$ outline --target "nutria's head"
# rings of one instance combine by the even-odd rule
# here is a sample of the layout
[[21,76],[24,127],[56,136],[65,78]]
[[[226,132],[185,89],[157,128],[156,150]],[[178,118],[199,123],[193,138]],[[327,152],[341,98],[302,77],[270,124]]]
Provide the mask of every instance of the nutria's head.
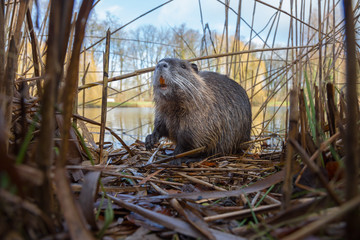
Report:
[[198,94],[199,89],[204,83],[202,78],[198,74],[198,69],[196,65],[184,60],[173,58],[165,58],[159,61],[155,69],[153,83],[154,93],[155,97],[164,98],[175,98],[182,95],[194,97],[194,95]]

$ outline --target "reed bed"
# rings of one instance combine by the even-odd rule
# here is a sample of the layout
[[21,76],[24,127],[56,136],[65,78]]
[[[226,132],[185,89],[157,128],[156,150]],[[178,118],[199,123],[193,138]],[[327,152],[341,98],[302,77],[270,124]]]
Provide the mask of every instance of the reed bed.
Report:
[[[131,23],[173,2],[167,1],[114,30],[109,30],[92,43],[85,34],[91,12],[100,1],[82,1],[77,9],[73,1],[50,1],[40,24],[36,11],[40,11],[37,1],[0,1],[0,153],[2,157],[0,164],[0,235],[5,239],[17,238],[22,239],[137,239],[141,238],[162,239],[302,239],[306,237],[360,239],[360,231],[358,227],[360,198],[358,191],[359,157],[359,106],[358,102],[359,54],[359,1],[292,1],[290,11],[282,9],[283,0],[276,5],[257,0],[253,1],[253,13],[251,21],[242,18],[243,1],[238,1],[238,9],[231,8],[229,0],[217,2],[224,8],[225,21],[223,35],[213,35],[208,25],[202,23],[203,29],[200,52],[195,51],[182,36],[180,42],[189,55],[188,60],[197,63],[201,69],[224,72],[245,87],[252,103],[260,106],[253,114],[252,140],[245,144],[248,148],[243,154],[230,156],[212,156],[177,166],[170,164],[173,159],[186,157],[203,149],[197,149],[174,156],[172,143],[165,140],[160,142],[153,151],[147,151],[141,138],[127,145],[114,129],[106,126],[107,98],[136,90],[135,94],[123,99],[120,105],[145,94],[151,95],[149,84],[154,64],[116,75],[111,74],[111,47],[120,32]],[[275,11],[262,31],[268,31],[265,38],[254,26],[257,5],[264,6]],[[101,77],[89,82],[92,64],[86,57],[100,48],[103,65]],[[276,42],[281,14],[289,16],[290,24],[287,46],[277,46]],[[285,129],[271,133],[268,127],[282,107],[286,107]],[[101,99],[101,116],[98,121],[84,115],[85,106]],[[235,13],[237,17],[235,36],[229,37],[229,12]],[[138,84],[125,89],[115,89],[110,83],[137,80]],[[248,41],[240,41],[240,28],[243,24],[251,29]],[[101,98],[86,100],[90,90],[101,86]],[[107,131],[123,146],[117,149],[104,138]],[[99,126],[100,138],[95,140],[88,126]],[[275,111],[271,117],[265,117],[268,110],[276,102]],[[198,1],[201,19],[201,7],[204,2]],[[176,44],[160,43],[175,48]],[[253,42],[256,36],[262,44]],[[338,11],[342,5],[344,14]],[[84,41],[91,44],[84,47]]]

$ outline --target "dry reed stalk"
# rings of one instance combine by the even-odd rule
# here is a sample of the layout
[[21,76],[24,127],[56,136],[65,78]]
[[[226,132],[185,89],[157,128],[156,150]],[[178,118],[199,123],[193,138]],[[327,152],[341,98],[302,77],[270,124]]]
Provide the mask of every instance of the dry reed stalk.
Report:
[[[158,6],[144,13],[132,20],[113,31],[112,31],[110,35],[114,34],[124,28],[137,20],[150,13],[173,1],[174,0],[170,0],[166,2],[161,4]],[[86,51],[92,48],[107,38],[105,37],[102,38],[88,47],[84,49]]]
[[147,167],[153,164],[158,164],[171,161],[171,160],[178,159],[188,156],[190,156],[194,154],[202,152],[205,148],[206,147],[200,147],[189,151],[178,154],[174,156],[168,157],[164,159],[153,162],[142,167]]
[[[61,4],[59,1],[52,1],[49,27],[49,31],[47,45],[47,51],[46,62],[52,64],[46,64],[45,68],[44,91],[40,112],[42,117],[37,147],[35,156],[35,160],[39,168],[47,179],[49,179],[49,173],[53,157],[54,136],[55,124],[55,118],[54,111],[56,100],[56,90],[57,82],[60,81],[61,69],[62,64],[59,60],[59,40],[62,33],[60,32]],[[54,207],[53,190],[50,181],[45,181],[43,185],[37,190],[37,202],[42,205],[45,214],[51,215],[54,211]]]
[[[329,224],[337,219],[341,218],[345,215],[350,213],[360,206],[360,196],[356,196],[333,211],[327,214],[325,214],[319,218],[315,221],[286,236],[287,237],[281,238],[284,240],[300,239],[304,239],[314,233],[324,228],[329,226]],[[348,239],[359,239],[355,236],[348,236],[347,240]],[[355,221],[354,225],[358,225],[356,223]],[[347,232],[346,234],[351,234]]]
[[[202,28],[203,34],[201,41],[201,43],[200,54],[203,55],[208,55],[207,43],[206,38],[206,26],[204,26],[203,18],[203,14],[202,10],[201,1],[199,0],[198,1],[200,16],[200,20]],[[221,49],[223,38],[223,34],[222,36],[220,48]],[[210,62],[208,60],[207,62],[208,66],[210,66]],[[204,48],[205,50],[205,54],[204,53]]]
[[[45,15],[44,18],[40,27],[41,31],[39,32],[41,32],[40,36],[40,42],[39,40],[40,45],[39,50],[42,49],[42,44],[46,44],[44,40],[43,42],[43,37],[45,36],[44,31],[45,33],[47,23],[49,19],[49,15],[50,11],[51,1],[49,1],[46,12],[45,11]],[[45,48],[44,49],[45,51]]]
[[[86,226],[83,215],[78,208],[71,190],[69,181],[65,174],[67,174],[64,166],[66,163],[69,146],[69,138],[74,99],[77,94],[79,62],[81,47],[84,38],[86,25],[92,6],[93,1],[83,1],[81,5],[79,15],[76,22],[74,41],[71,58],[65,81],[65,85],[63,91],[62,101],[64,125],[62,131],[62,141],[60,155],[60,159],[56,160],[55,179],[57,196],[59,201],[64,218],[68,225],[70,234],[73,239],[94,239],[94,238]],[[64,35],[62,36],[66,42],[60,42],[59,47],[64,51],[60,54],[60,59],[62,63],[64,62],[67,45],[69,40],[72,12],[74,1],[67,1],[67,4],[61,6],[58,11],[62,15],[57,21],[68,25],[62,25],[60,30]]]
[[[285,50],[295,48],[311,48],[311,50],[315,49],[316,45],[307,45],[307,46],[285,47],[268,48],[264,49],[256,49],[244,50],[236,52],[224,53],[219,54],[215,54],[199,57],[189,59],[187,60],[191,62],[210,59],[231,56],[246,54],[260,52]],[[137,70],[131,73],[124,74],[122,75],[109,78],[108,81],[109,83],[115,81],[124,79],[132,77],[151,72],[155,70],[155,67],[147,67],[149,68],[145,68]],[[79,91],[85,89],[85,88],[89,88],[103,84],[102,83],[102,81],[96,81],[98,82],[89,83],[79,87]],[[301,58],[305,56],[309,53],[301,54]],[[294,64],[300,60],[294,60]]]
[[70,235],[72,239],[88,239],[90,240],[95,239],[88,229],[87,225],[78,206],[75,201],[70,185],[69,178],[68,180],[66,169],[58,166],[55,170],[55,179],[57,196],[61,207],[63,212],[63,215],[69,229]]
[[[134,153],[132,151],[122,139],[110,128],[105,126],[105,129],[109,131],[122,145],[125,149],[130,155],[130,156],[134,156]],[[99,126],[101,126],[101,123],[95,121],[78,115],[73,115],[73,117],[89,123]]]
[[107,107],[108,85],[109,67],[110,42],[110,29],[108,29],[106,35],[106,43],[105,52],[103,56],[103,62],[104,60],[103,67],[103,82],[102,86],[103,86],[102,91],[102,95],[101,116],[101,120],[100,133],[99,146],[100,150],[99,157],[99,163],[102,164],[107,163],[103,161],[103,148],[104,146],[105,128],[106,123]]
[[[72,21],[70,27],[70,33],[68,46],[73,46],[74,35],[75,27],[77,17],[77,13],[76,11],[72,17]],[[67,50],[66,57],[66,61],[64,74],[66,74],[66,70],[70,68],[69,67],[71,60],[72,53],[72,49],[69,47]]]
[[[271,5],[260,0],[255,0],[255,1],[260,3],[264,5],[274,9],[285,14],[291,18],[292,19],[296,19],[294,20],[298,21],[304,25],[316,31],[317,31],[319,30],[309,24],[303,21],[302,20],[297,18],[291,14],[290,14],[287,12],[281,9],[281,7],[278,8]],[[310,20],[309,22],[311,22]]]
[[[8,35],[8,46],[10,45],[10,41],[11,37],[14,33],[15,29],[14,24],[15,15],[16,17],[18,10],[18,4],[15,0],[15,2],[12,2],[13,6],[12,11],[12,13],[9,12],[11,11],[9,5],[7,7],[7,11],[8,9],[6,16],[6,22],[7,24],[10,20],[9,28],[7,29]],[[10,19],[10,13],[11,15],[11,22]],[[8,26],[8,24],[5,25]]]
[[4,14],[5,0],[0,0],[0,100],[1,98],[0,110],[3,113],[0,113],[4,118],[5,116],[5,107],[4,103],[6,87],[5,82],[5,32],[5,23]]
[[[146,177],[142,177],[136,176],[127,175],[120,173],[112,171],[108,171],[101,169],[103,170],[103,174],[106,175],[112,176],[125,177],[131,179],[139,180],[141,181],[146,179]],[[162,180],[155,179],[151,179],[147,181],[151,182],[165,184],[177,186],[181,186],[180,187],[184,185],[183,183],[174,182]]]
[[205,222],[209,222],[218,220],[222,220],[228,218],[233,218],[235,217],[241,219],[239,218],[244,218],[251,215],[253,212],[259,214],[263,212],[269,212],[277,210],[282,206],[278,203],[274,203],[269,205],[256,207],[256,208],[240,210],[238,211],[234,211],[226,213],[220,214],[204,217]]
[[[273,20],[267,35],[263,45],[263,48],[267,47],[266,46],[266,44],[269,38],[273,27],[277,19],[279,24],[280,14],[280,13],[281,12],[277,11],[275,16]],[[260,55],[256,72],[255,77],[255,82],[257,78],[258,80],[259,74],[259,72],[263,57],[263,53],[265,52],[261,52]],[[272,47],[274,47],[274,45],[276,33],[274,35],[274,40],[272,44]],[[266,109],[266,105],[263,112],[265,117]],[[279,6],[280,4],[279,8],[281,9],[282,3],[280,0]],[[270,73],[271,71],[271,66],[272,58],[271,56],[270,69]],[[261,83],[255,83],[254,86],[255,86]],[[255,94],[251,94],[252,98],[254,95]],[[277,24],[276,29],[278,26]],[[273,52],[272,53],[273,55]]]
[[[241,12],[241,8],[242,0],[239,0],[238,7],[237,18],[235,32],[234,36],[232,52],[239,51],[240,47],[240,26]],[[237,74],[240,73],[241,63],[240,64],[241,56],[239,56],[239,67],[235,67],[233,76],[233,79],[236,79],[236,76],[239,75],[239,81],[241,84],[241,74]],[[234,66],[236,66],[236,63],[238,56],[235,56],[235,58],[233,59],[234,56],[232,56],[231,55],[229,72],[231,72],[232,64],[234,60],[234,63],[235,61]]]
[[[126,201],[119,199],[107,194],[107,197],[111,199],[115,203],[122,207],[138,214],[169,229],[171,229],[182,234],[196,238],[201,238],[204,236],[199,233],[197,229],[192,226],[192,225],[177,218],[172,217],[153,211],[147,209]],[[227,233],[212,229],[210,229],[212,235],[214,235],[215,239],[227,239],[231,240],[233,239],[244,240],[244,238],[240,237]]]
[[[65,80],[65,84],[62,93],[62,101],[63,115],[64,125],[62,131],[62,141],[59,165],[63,167],[66,163],[66,158],[68,151],[70,129],[71,127],[71,118],[73,114],[74,101],[77,95],[77,90],[79,75],[78,73],[79,71],[80,53],[84,37],[86,24],[89,13],[91,8],[92,2],[90,2],[86,5],[83,1],[80,11],[79,15],[76,21],[75,28],[75,34],[73,44],[71,57]],[[66,22],[68,27],[64,26],[63,30],[67,35],[65,40],[69,43],[69,37],[71,33],[71,23],[73,3],[67,6],[68,11],[64,12],[64,16],[68,19],[62,19],[62,22]],[[62,46],[65,53],[61,56],[63,61],[65,59],[65,55],[67,46],[68,45],[63,43]]]
[[[315,122],[316,134],[315,138],[316,140],[315,144],[319,144],[322,140],[320,137],[320,131],[322,131],[322,129],[320,126],[320,118],[321,112],[320,114],[321,109],[320,104],[321,106],[319,88],[314,82],[314,86],[313,86],[315,91],[314,95],[315,109]],[[317,162],[318,166],[321,166],[321,160],[319,157]]]
[[[14,89],[15,76],[17,69],[17,63],[18,53],[15,42],[14,38],[12,35],[10,42],[5,70],[5,72],[3,78],[3,87],[4,87],[0,92],[0,94],[4,94],[2,97],[4,98],[3,103],[4,108],[5,124],[5,128],[8,135],[9,136],[11,126],[12,114],[12,105],[13,101]],[[7,149],[9,143],[7,142]]]
[[300,117],[301,135],[301,146],[305,149],[307,149],[306,139],[307,129],[307,119],[306,115],[305,102],[304,97],[305,97],[303,89],[300,89],[299,96],[299,105]]
[[204,181],[192,176],[190,176],[180,172],[177,172],[175,173],[181,176],[186,178],[192,182],[209,187],[219,191],[227,191],[226,189],[222,188]]
[[[34,77],[39,77],[40,75],[40,69],[39,58],[38,54],[39,52],[37,40],[34,30],[32,21],[31,14],[30,10],[28,9],[26,14],[27,24],[31,42],[32,53],[32,57],[34,70]],[[39,78],[38,80],[36,80],[38,96],[41,98],[42,96],[43,89]]]
[[289,126],[288,143],[286,147],[286,160],[285,167],[286,171],[283,188],[283,203],[282,207],[284,210],[289,208],[290,204],[291,197],[292,191],[292,180],[293,174],[292,172],[294,168],[293,153],[293,147],[289,144],[291,139],[296,139],[296,138],[298,134],[298,118],[299,120],[298,99],[297,93],[295,90],[291,90],[290,93],[290,109]]
[[20,1],[20,5],[17,17],[16,26],[14,34],[15,44],[16,42],[16,47],[19,49],[21,37],[21,30],[26,14],[28,7],[29,0],[22,0],[24,1]]
[[[352,0],[344,0],[345,26],[345,32],[346,36],[345,40],[346,50],[346,99],[347,105],[346,112],[347,120],[345,140],[344,144],[346,153],[345,163],[346,179],[346,192],[345,190],[346,199],[350,202],[354,201],[357,196],[358,200],[358,186],[359,158],[358,154],[359,150],[358,135],[358,110],[357,85],[357,80],[355,36],[354,21],[352,4]],[[360,220],[360,209],[358,207],[348,213],[346,219],[347,224],[346,231],[348,239],[360,239],[360,229],[357,224]]]
[[318,56],[319,54],[318,63],[318,87],[322,90],[319,92],[318,99],[319,104],[318,107],[319,107],[317,113],[319,118],[317,118],[317,122],[320,124],[321,128],[322,130],[324,125],[323,109],[322,104],[321,104],[324,98],[323,97],[323,90],[322,92],[323,86],[323,66],[322,62],[323,62],[322,50],[323,44],[322,29],[322,25],[321,6],[321,0],[318,0],[318,42],[319,40],[318,47]]
[[295,140],[290,138],[290,142],[296,149],[301,155],[303,160],[313,173],[315,173],[318,178],[319,178],[320,182],[325,188],[330,196],[338,205],[342,205],[342,200],[340,199],[336,193],[333,188],[328,182],[326,178],[321,172],[320,168],[312,161],[310,161],[310,158],[304,148],[300,146],[300,144]]
[[[254,1],[252,16],[252,20],[250,28],[251,29],[250,34],[250,38],[249,36],[250,41],[247,43],[249,43],[248,50],[251,50],[252,37],[253,31],[253,27],[255,18],[256,6],[256,1]],[[248,71],[248,67],[249,63],[250,54],[247,54],[247,56],[245,68],[245,73],[247,76]],[[253,79],[251,79],[251,87],[253,84]],[[253,96],[254,95],[251,95],[251,99]],[[245,50],[245,45],[244,48]]]
[[[85,69],[86,61],[86,48],[84,45],[83,50],[83,74],[84,74],[82,78],[81,84],[84,85],[85,85],[86,81],[86,75],[90,65],[90,61],[88,64],[86,68]],[[83,89],[82,96],[82,116],[85,116],[85,103],[86,99],[85,97],[86,89]]]
[[332,83],[327,83],[326,87],[327,93],[328,111],[328,122],[329,126],[330,136],[334,135],[336,131],[336,129],[338,118],[338,113],[336,107],[335,101],[334,99],[335,97],[334,87]]
[[[63,9],[61,21],[60,30],[60,31],[64,34],[60,36],[59,43],[60,52],[59,55],[60,61],[63,65],[65,62],[66,55],[68,51],[68,48],[71,48],[71,45],[69,45],[69,41],[72,27],[71,23],[72,17],[72,11],[74,3],[73,0],[69,0],[71,1],[65,1],[63,4]],[[59,101],[60,102],[67,97],[69,98],[73,97],[71,92],[68,97],[68,91],[67,93],[66,90],[71,90],[64,87],[65,88],[60,89],[60,96],[58,97]],[[64,69],[62,66],[61,77],[59,82],[57,82],[59,88],[60,85],[59,85],[61,81],[66,81],[63,76],[66,71],[66,77],[69,77],[69,71],[78,71],[78,69],[76,70],[71,70],[70,68],[75,67],[74,66],[70,66],[69,64],[69,69]],[[78,81],[78,76],[77,78],[72,78],[75,80],[73,81]],[[78,44],[80,43],[74,43],[73,48]],[[71,77],[75,77],[74,72],[70,73],[74,75],[74,76]],[[70,103],[69,99],[66,100]],[[71,61],[73,59],[70,59],[70,63]],[[80,45],[81,47],[81,42]],[[66,87],[66,82],[65,85]]]
[[[225,52],[228,53],[229,51],[229,44],[228,27],[228,21],[229,3],[230,2],[229,0],[225,0]],[[228,77],[229,75],[229,59],[227,55],[226,60],[226,71],[225,73]],[[230,64],[231,66],[231,63]]]
[[[184,217],[187,221],[188,222],[199,231],[208,239],[217,239],[212,235],[208,228],[208,227],[203,218],[197,216],[188,211],[185,210],[181,205],[177,199],[171,199],[170,201],[170,205]],[[164,195],[168,195],[168,192],[153,183],[150,183],[153,188],[161,194]]]

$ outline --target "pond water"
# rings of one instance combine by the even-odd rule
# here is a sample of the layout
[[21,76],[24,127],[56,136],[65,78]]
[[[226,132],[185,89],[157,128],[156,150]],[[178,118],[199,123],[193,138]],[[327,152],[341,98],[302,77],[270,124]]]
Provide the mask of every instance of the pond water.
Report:
[[[116,108],[112,109],[108,108],[106,126],[111,128],[114,131],[129,145],[135,142],[136,139],[144,141],[146,136],[152,132],[154,117],[154,109],[150,107],[128,107],[124,108]],[[265,119],[270,121],[264,122],[264,115],[262,111],[253,122],[253,130],[252,135],[257,136],[263,128],[262,122],[264,125],[268,124],[263,132],[266,136],[274,133],[282,135],[284,133],[285,125],[286,107],[276,107],[272,106],[267,108]],[[84,116],[100,123],[101,108],[84,108]],[[105,139],[106,142],[111,142],[115,148],[121,147],[120,143],[108,132],[106,130]],[[96,142],[99,140],[99,127],[95,126],[91,124],[87,124],[88,129],[93,135]],[[252,110],[253,116],[257,113],[260,107],[253,107]],[[83,109],[78,108],[79,115],[83,115]],[[275,144],[271,140],[268,144]],[[276,111],[275,117],[273,119],[272,117]]]

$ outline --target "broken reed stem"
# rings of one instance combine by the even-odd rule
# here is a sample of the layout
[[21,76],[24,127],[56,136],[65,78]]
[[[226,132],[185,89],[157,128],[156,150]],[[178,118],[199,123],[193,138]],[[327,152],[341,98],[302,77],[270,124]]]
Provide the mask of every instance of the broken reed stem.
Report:
[[[356,56],[354,20],[353,15],[352,0],[344,0],[345,29],[346,39],[345,37],[346,51],[346,80],[347,122],[345,138],[345,143],[344,141],[346,155],[345,160],[346,182],[346,199],[349,201],[358,195],[358,179],[359,161],[358,150],[359,146],[358,141],[358,111],[357,88],[357,83]],[[346,220],[347,224],[346,231],[348,239],[360,239],[360,228],[357,226],[360,219],[360,210],[358,206],[357,208],[349,212]]]
[[108,29],[106,35],[106,46],[105,53],[103,56],[103,62],[104,60],[103,69],[103,81],[102,96],[101,117],[100,135],[99,144],[100,151],[99,156],[99,162],[100,164],[104,163],[103,160],[103,151],[104,143],[105,127],[106,123],[107,107],[107,103],[108,83],[109,62],[110,46],[110,29]]
[[286,171],[283,188],[283,202],[282,209],[287,209],[290,205],[291,196],[292,192],[292,181],[293,173],[292,175],[293,165],[293,148],[291,144],[288,143],[290,143],[290,139],[296,139],[298,132],[298,120],[299,116],[298,105],[298,96],[296,91],[291,89],[290,94],[290,110],[289,125],[289,129],[288,142],[286,146],[286,158],[285,169]]

